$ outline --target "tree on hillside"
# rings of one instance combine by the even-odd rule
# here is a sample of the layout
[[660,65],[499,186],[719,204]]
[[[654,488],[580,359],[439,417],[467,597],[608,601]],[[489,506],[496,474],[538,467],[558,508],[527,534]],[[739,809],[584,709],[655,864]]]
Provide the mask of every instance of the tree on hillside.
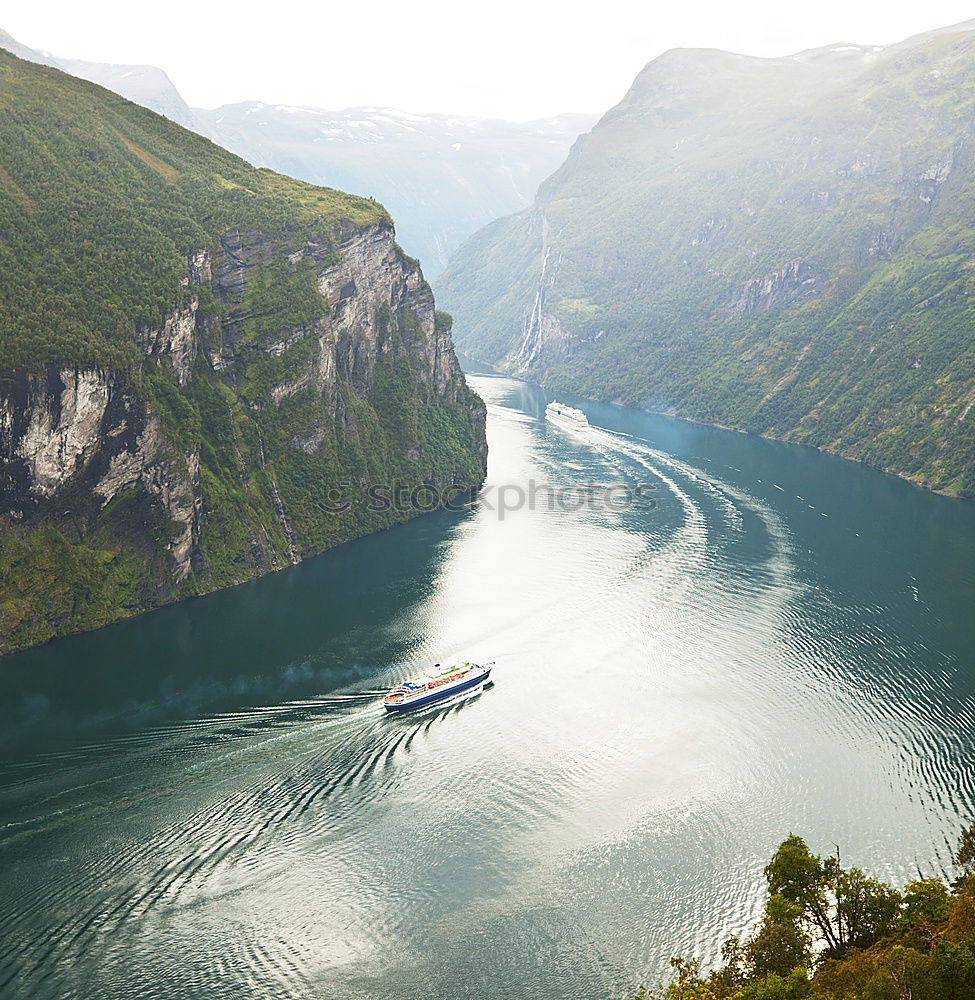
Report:
[[837,880],[836,921],[840,939],[840,947],[868,947],[889,934],[894,927],[900,912],[902,897],[898,891],[890,886],[868,877],[859,868],[853,868],[848,871],[839,871]]
[[838,955],[850,947],[866,947],[879,940],[892,929],[900,912],[902,897],[895,889],[867,876],[858,868],[842,869],[838,857],[820,858],[812,853],[802,838],[791,834],[779,847],[765,871],[771,895],[780,896],[799,907],[803,920],[818,937],[827,954]]
[[967,878],[975,874],[975,821],[963,830],[955,857],[955,861],[962,872],[962,877]]
[[948,918],[952,907],[952,901],[948,888],[940,878],[925,878],[910,882],[905,887],[903,897],[903,905],[897,922],[898,928],[923,950],[927,950],[935,939],[940,928]]
[[802,837],[791,835],[780,845],[764,872],[771,896],[777,895],[797,905],[807,921],[817,929],[830,949],[840,948],[840,941],[831,918],[827,887],[828,871],[821,859],[811,853]]
[[787,978],[795,969],[806,969],[810,963],[811,953],[811,943],[808,935],[802,926],[803,912],[800,906],[781,895],[772,894],[768,899],[761,924],[753,936],[748,940],[743,949],[749,979],[774,974]]

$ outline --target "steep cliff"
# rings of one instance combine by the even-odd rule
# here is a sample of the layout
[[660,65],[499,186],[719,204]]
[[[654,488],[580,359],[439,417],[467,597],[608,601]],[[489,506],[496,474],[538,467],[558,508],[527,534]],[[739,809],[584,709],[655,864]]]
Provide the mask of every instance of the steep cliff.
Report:
[[0,52],[0,582],[0,653],[263,574],[411,516],[483,481],[486,455],[483,404],[467,387],[452,350],[449,317],[438,312],[418,264],[400,251],[387,213],[378,204],[257,170],[202,139],[99,88]]
[[973,273],[975,198],[972,117],[975,106],[975,31],[970,23],[887,47],[839,45],[780,59],[759,59],[710,50],[675,50],[653,61],[639,74],[626,98],[576,143],[564,165],[541,186],[532,209],[489,225],[461,247],[437,285],[438,299],[455,315],[458,345],[464,351],[554,387],[814,445],[888,469],[945,492],[975,497],[975,284]]

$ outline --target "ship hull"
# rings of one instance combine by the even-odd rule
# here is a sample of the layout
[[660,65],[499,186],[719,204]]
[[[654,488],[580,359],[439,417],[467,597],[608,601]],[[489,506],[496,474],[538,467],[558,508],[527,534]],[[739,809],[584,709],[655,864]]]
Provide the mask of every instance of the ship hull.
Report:
[[586,416],[582,411],[554,400],[546,406],[545,413],[546,418],[552,422],[567,429],[579,432],[583,432],[589,429],[589,424]]
[[406,712],[444,700],[458,693],[475,688],[488,680],[491,672],[489,668],[474,677],[461,683],[443,690],[437,690],[411,701],[398,704],[385,703],[385,711],[392,714]]
[[546,417],[550,422],[567,430],[583,433],[589,429],[589,425],[581,425],[557,416],[547,413]]

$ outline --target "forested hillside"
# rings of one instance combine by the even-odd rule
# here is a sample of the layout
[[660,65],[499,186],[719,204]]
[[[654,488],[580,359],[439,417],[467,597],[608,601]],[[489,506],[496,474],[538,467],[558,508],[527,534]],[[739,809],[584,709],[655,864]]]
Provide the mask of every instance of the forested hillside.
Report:
[[418,265],[397,247],[390,218],[380,204],[258,169],[178,125],[99,87],[0,51],[0,653],[259,575],[416,513],[415,505],[379,508],[365,503],[364,484],[380,483],[439,490],[477,486],[484,476],[484,406],[468,389],[454,357],[448,316],[438,313]]
[[971,125],[975,114],[975,30],[965,24],[884,49],[843,44],[782,59],[759,59],[710,50],[672,50],[645,67],[622,102],[577,142],[564,166],[541,186],[533,208],[485,227],[458,251],[437,287],[441,301],[454,315],[460,349],[548,386],[830,449],[951,493],[975,497],[975,164]]

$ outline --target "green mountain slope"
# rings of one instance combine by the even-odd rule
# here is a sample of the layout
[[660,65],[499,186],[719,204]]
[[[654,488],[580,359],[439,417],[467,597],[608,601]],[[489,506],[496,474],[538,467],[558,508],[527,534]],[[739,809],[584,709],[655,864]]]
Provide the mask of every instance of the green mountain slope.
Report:
[[592,126],[595,115],[567,114],[525,123],[441,114],[414,114],[385,107],[349,107],[341,111],[249,101],[210,109],[189,108],[164,71],[154,66],[100,63],[55,57],[29,49],[0,29],[0,46],[27,60],[52,66],[105,87],[207,137],[251,162],[308,181],[379,198],[395,215],[399,240],[409,253],[421,260],[428,276],[440,273],[452,251],[486,222],[529,205],[539,183],[560,165],[576,135]]
[[[484,406],[466,387],[451,345],[449,317],[439,314],[417,264],[398,249],[389,217],[379,204],[254,168],[206,140],[104,89],[0,51],[0,652],[101,624],[178,598],[245,580],[430,508],[430,491],[476,487],[484,476]],[[408,490],[399,504],[368,501],[364,490],[374,484],[427,490],[419,503]]]
[[769,61],[714,51],[677,50],[646,66],[623,101],[577,142],[564,166],[541,186],[532,209],[494,223],[470,239],[455,255],[438,285],[438,297],[455,316],[460,349],[552,386],[831,449],[947,491],[975,497],[975,283],[975,176],[971,130],[975,111],[975,32],[966,24],[882,50],[844,45]]
[[[0,49],[0,208],[2,285],[0,289],[0,362],[5,367],[35,367],[46,360],[130,362],[139,358],[134,326],[157,323],[180,297],[188,250],[214,245],[221,234],[235,228],[282,234],[303,224],[330,227],[344,219],[360,226],[390,221],[378,204],[255,169],[200,137],[97,87],[12,58]],[[274,301],[259,304],[271,312]]]

